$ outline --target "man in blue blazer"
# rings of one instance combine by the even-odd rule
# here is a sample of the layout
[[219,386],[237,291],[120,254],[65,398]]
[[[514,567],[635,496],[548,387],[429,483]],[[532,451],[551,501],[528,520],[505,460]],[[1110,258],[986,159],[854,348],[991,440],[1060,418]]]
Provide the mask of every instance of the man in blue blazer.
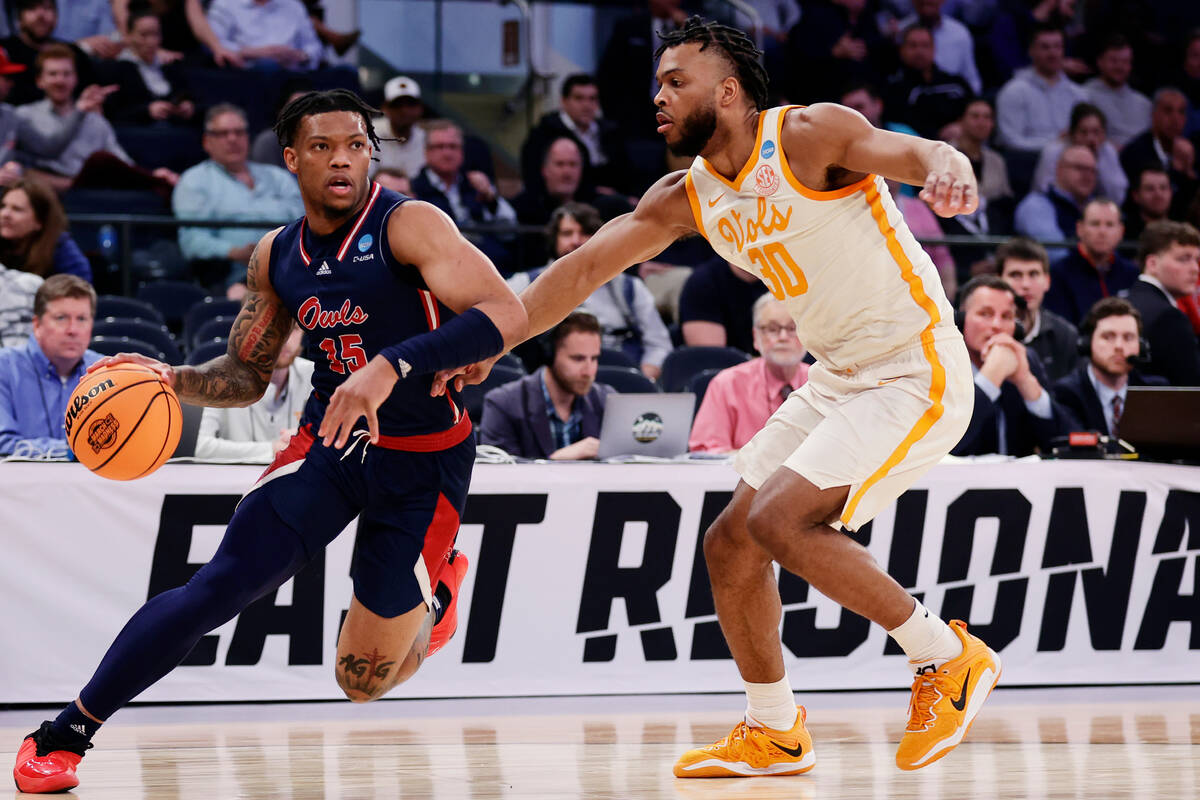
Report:
[[968,282],[960,293],[956,320],[962,329],[975,377],[975,406],[969,428],[951,454],[960,456],[1000,453],[1019,457],[1049,451],[1053,439],[1066,433],[1068,414],[1051,396],[1047,389],[1049,381],[1037,355],[1020,342],[1016,321],[1018,296],[1009,284],[995,275],[982,275]]
[[595,383],[601,348],[601,329],[596,317],[589,313],[576,311],[567,316],[549,335],[551,354],[550,364],[523,378],[492,390],[485,396],[481,425],[481,442],[504,450],[513,456],[535,459],[568,460],[592,459],[597,455],[602,418],[606,397],[615,390],[608,385]]
[[1070,431],[1090,430],[1118,437],[1120,420],[1125,404],[1128,386],[1167,385],[1166,379],[1156,376],[1145,376],[1133,368],[1134,361],[1147,358],[1141,313],[1124,298],[1110,297],[1099,300],[1085,317],[1080,336],[1080,350],[1086,349],[1087,360],[1053,386],[1054,397],[1070,414]]

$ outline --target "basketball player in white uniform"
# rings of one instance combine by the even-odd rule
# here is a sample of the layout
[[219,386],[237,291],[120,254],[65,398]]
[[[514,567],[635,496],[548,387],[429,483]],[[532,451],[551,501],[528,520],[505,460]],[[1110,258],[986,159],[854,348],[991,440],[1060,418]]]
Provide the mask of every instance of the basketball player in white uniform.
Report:
[[[730,504],[706,533],[704,547],[719,621],[748,693],[747,715],[728,736],[711,746],[685,753],[674,767],[678,777],[784,775],[805,772],[815,764],[811,740],[785,674],[779,631],[781,609],[773,560],[839,604],[883,626],[907,654],[915,674],[907,728],[896,756],[900,769],[916,769],[938,760],[958,744],[1000,675],[1000,660],[958,620],[948,625],[921,605],[875,563],[868,551],[838,529],[857,530],[895,500],[959,441],[971,418],[974,393],[970,360],[934,266],[912,236],[885,186],[885,177],[924,187],[920,195],[941,216],[972,212],[979,201],[969,160],[946,144],[875,129],[857,111],[831,104],[765,110],[766,82],[752,42],[740,31],[692,17],[684,28],[665,36],[658,71],[658,129],[676,154],[697,156],[690,169],[661,178],[633,211],[608,223],[585,245],[555,263],[522,294],[533,336],[551,327],[603,284],[634,263],[649,260],[678,238],[700,232],[726,260],[758,276],[794,316],[799,337],[818,360],[806,384],[791,395],[735,459],[741,479]],[[477,382],[491,365],[483,363],[458,379]]]

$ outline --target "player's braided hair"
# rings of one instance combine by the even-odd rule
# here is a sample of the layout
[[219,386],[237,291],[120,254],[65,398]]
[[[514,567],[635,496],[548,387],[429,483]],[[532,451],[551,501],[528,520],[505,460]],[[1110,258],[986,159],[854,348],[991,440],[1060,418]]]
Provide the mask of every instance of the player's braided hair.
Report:
[[735,68],[736,76],[744,89],[754,102],[758,110],[766,109],[768,100],[768,76],[761,62],[763,52],[756,47],[752,39],[741,30],[696,16],[690,16],[681,28],[661,35],[662,43],[655,52],[655,58],[660,57],[667,49],[690,43],[699,43],[701,52],[712,45],[717,47]]
[[373,126],[372,117],[381,113],[369,105],[353,92],[343,89],[309,92],[287,103],[279,113],[273,128],[281,147],[289,147],[293,145],[296,133],[303,119],[316,114],[341,111],[356,112],[362,116],[368,138],[377,153],[380,146],[380,140]]

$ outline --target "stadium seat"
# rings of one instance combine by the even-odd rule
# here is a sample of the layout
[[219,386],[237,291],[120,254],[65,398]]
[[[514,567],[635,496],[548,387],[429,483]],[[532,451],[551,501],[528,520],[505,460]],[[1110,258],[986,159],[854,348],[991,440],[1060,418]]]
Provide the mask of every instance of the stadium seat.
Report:
[[683,392],[692,377],[706,369],[723,369],[749,360],[749,356],[742,351],[731,347],[684,347],[672,351],[664,361],[660,381],[665,392]]
[[93,336],[101,336],[107,338],[115,338],[126,337],[148,343],[166,356],[166,361],[171,364],[182,364],[182,353],[166,326],[161,323],[142,320],[114,318],[108,317],[95,322],[93,328]]
[[198,343],[208,341],[217,338],[229,338],[235,316],[217,316],[206,320],[199,326],[188,342],[188,347],[195,347]]
[[116,337],[102,336],[94,336],[88,348],[103,355],[115,355],[119,353],[138,353],[162,361],[167,361],[167,357],[152,344],[125,336]]
[[209,341],[203,342],[189,352],[186,363],[195,366],[206,362],[226,353],[229,341],[225,338],[217,338]]
[[603,348],[600,353],[599,362],[600,366],[616,366],[637,368],[639,365],[630,357],[622,351],[608,348]]
[[696,397],[695,406],[695,410],[698,412],[707,389],[713,377],[723,369],[720,368],[710,368],[694,375],[687,385],[686,391],[694,393]]
[[195,333],[204,322],[216,317],[235,317],[240,311],[243,303],[239,300],[232,300],[208,296],[191,306],[184,314],[182,331],[183,341],[191,346],[195,339]]
[[147,302],[133,298],[114,295],[102,295],[97,298],[96,319],[102,319],[108,317],[127,319],[136,319],[156,322],[160,324],[164,322],[163,314]]
[[474,425],[478,426],[481,420],[484,398],[488,391],[525,376],[524,370],[498,362],[492,369],[488,377],[482,383],[465,387],[461,394],[462,403]]
[[613,366],[600,365],[597,372],[596,382],[612,386],[618,393],[649,393],[661,391],[656,384],[635,367]]
[[183,281],[158,281],[142,285],[137,291],[137,297],[151,304],[161,312],[168,326],[175,330],[179,330],[184,315],[188,309],[208,295],[206,290],[195,284]]

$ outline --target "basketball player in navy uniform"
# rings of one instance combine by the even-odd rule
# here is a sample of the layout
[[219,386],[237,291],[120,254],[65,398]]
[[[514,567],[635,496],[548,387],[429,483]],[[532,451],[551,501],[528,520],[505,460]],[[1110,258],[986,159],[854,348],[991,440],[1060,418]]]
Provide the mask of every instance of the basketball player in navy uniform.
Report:
[[336,680],[355,703],[376,699],[416,672],[425,657],[446,642],[456,626],[455,600],[467,563],[453,548],[475,454],[470,421],[455,395],[429,396],[435,371],[488,359],[524,339],[528,323],[523,307],[485,256],[465,240],[441,210],[384,189],[366,177],[376,137],[370,121],[374,111],[351,92],[337,90],[303,95],[284,108],[275,126],[288,168],[298,176],[306,217],[262,237],[249,262],[247,297],[233,325],[226,354],[198,367],[170,366],[128,353],[102,360],[96,366],[130,361],[155,368],[185,403],[244,407],[262,397],[284,340],[296,322],[305,329],[307,356],[316,363],[312,391],[297,434],[240,503],[214,556],[186,585],[155,596],[122,629],[78,698],[22,742],[13,772],[22,792],[58,792],[77,786],[76,768],[102,722],[180,663],[200,637],[231,619],[255,599],[281,586],[358,516],[352,599],[337,644]]

